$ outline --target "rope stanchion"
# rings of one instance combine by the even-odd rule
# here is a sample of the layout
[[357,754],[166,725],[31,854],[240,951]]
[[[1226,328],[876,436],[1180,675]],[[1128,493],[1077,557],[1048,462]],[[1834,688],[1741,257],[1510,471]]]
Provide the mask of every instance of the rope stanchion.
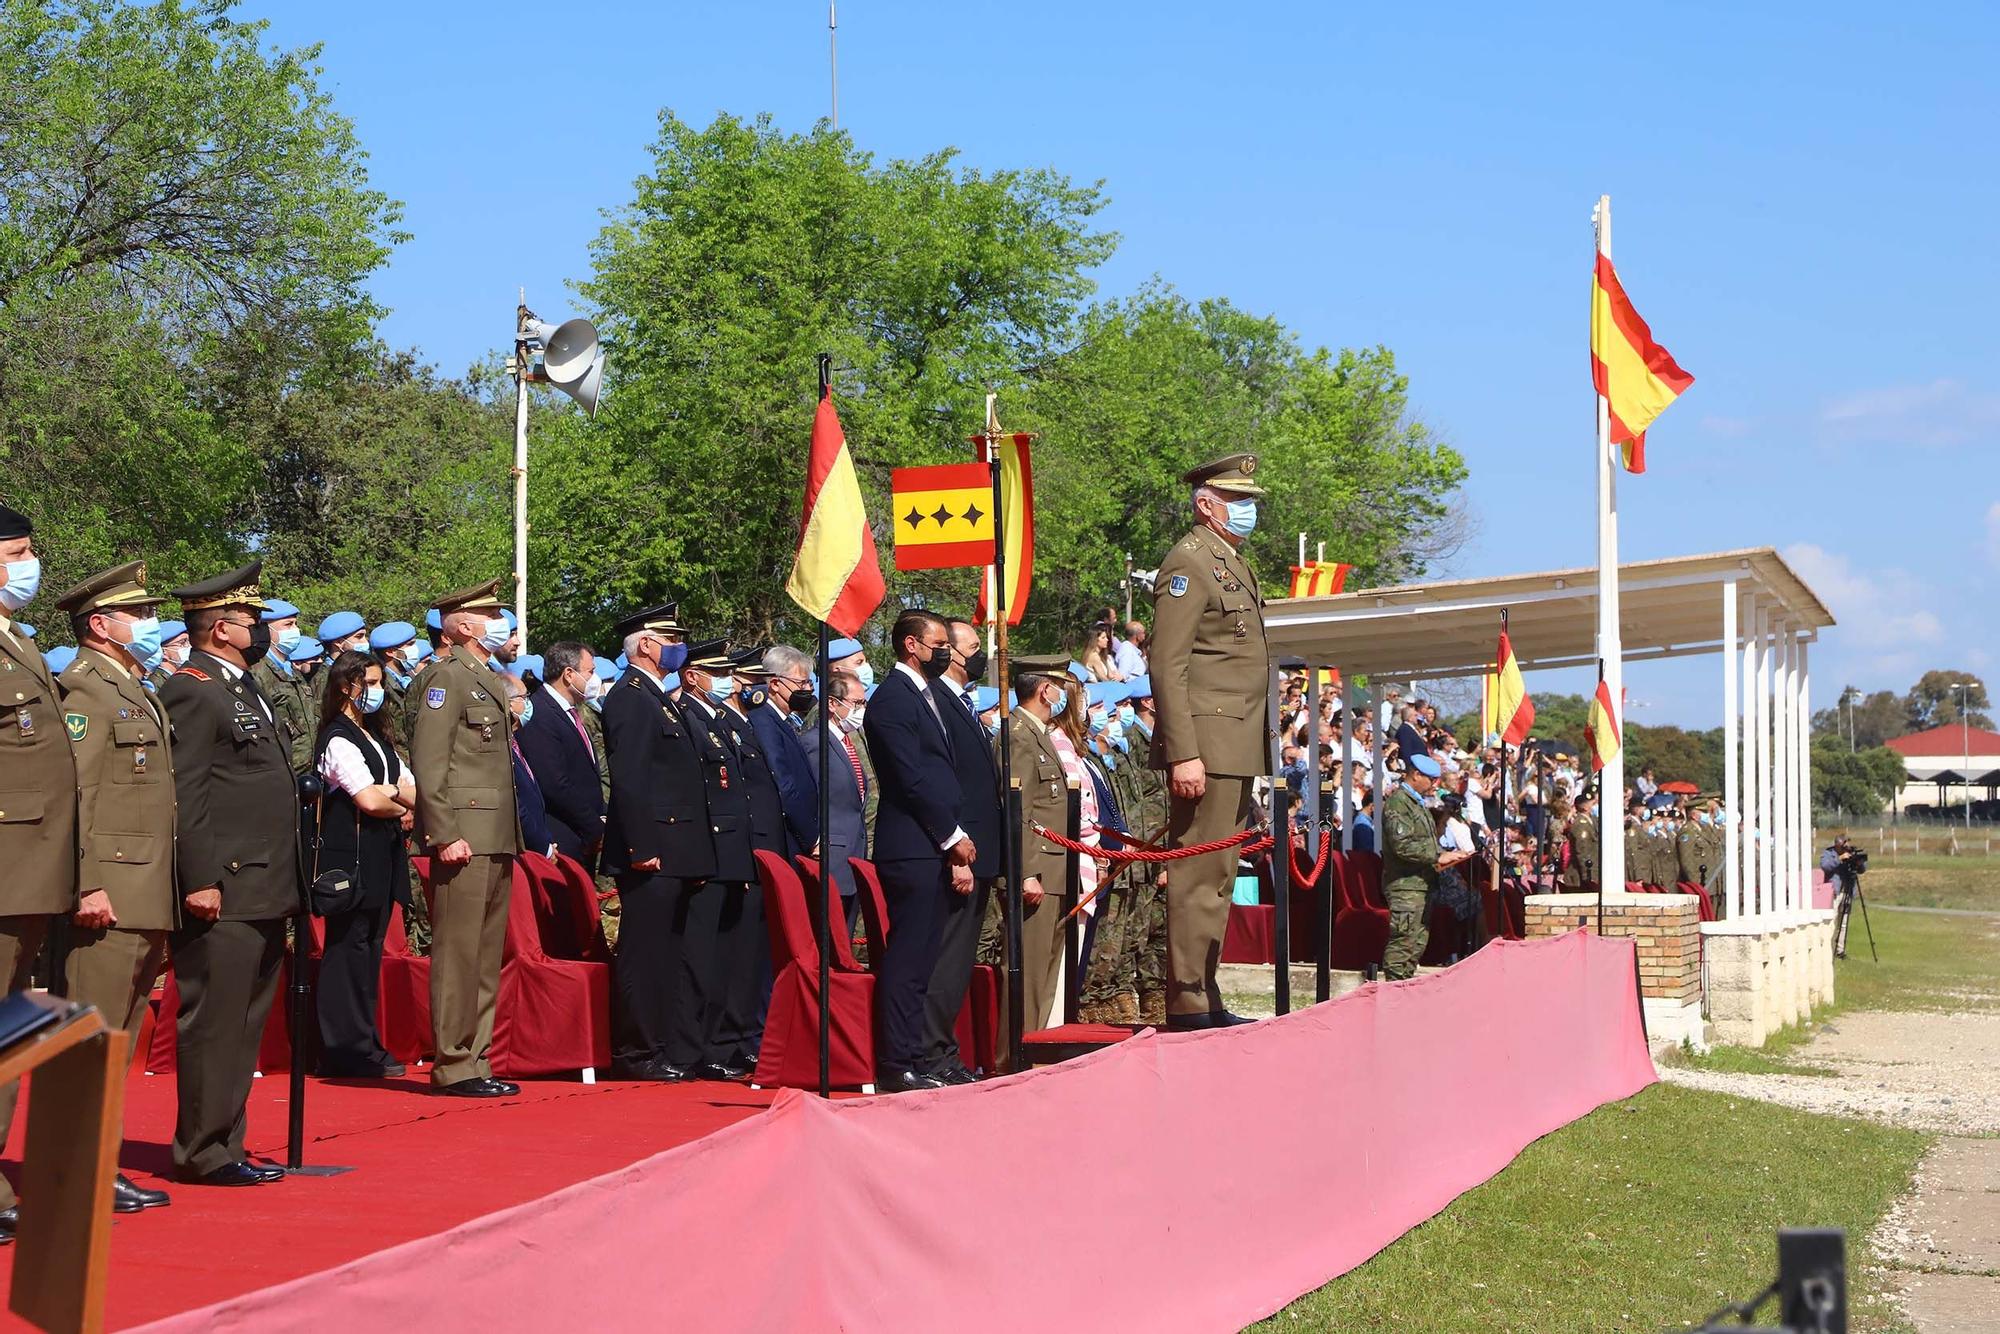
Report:
[[1176,849],[1147,849],[1143,848],[1111,849],[1088,845],[1068,838],[1038,823],[1032,823],[1032,831],[1046,841],[1062,849],[1116,863],[1127,862],[1165,862],[1213,853],[1239,847],[1240,855],[1247,856],[1270,848],[1274,841],[1267,835],[1257,839],[1255,830],[1244,830],[1228,838]]
[[1322,835],[1319,853],[1309,873],[1301,867],[1298,856],[1301,846],[1298,842],[1290,842],[1288,850],[1291,856],[1291,867],[1294,880],[1302,886],[1309,887],[1315,884],[1328,865],[1333,839]]

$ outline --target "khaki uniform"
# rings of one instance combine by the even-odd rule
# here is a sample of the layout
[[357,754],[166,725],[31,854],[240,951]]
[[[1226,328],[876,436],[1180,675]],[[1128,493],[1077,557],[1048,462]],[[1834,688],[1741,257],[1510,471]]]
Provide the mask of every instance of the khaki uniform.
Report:
[[311,689],[296,670],[280,671],[268,656],[251,669],[250,674],[277,716],[278,733],[294,774],[310,769],[316,740],[319,714],[319,693]]
[[1439,847],[1434,819],[1409,788],[1399,784],[1384,802],[1381,847],[1384,894],[1390,910],[1390,932],[1384,959],[1385,977],[1398,981],[1414,976],[1428,939],[1426,912],[1429,895],[1436,882]]
[[68,999],[97,1007],[110,1026],[121,1027],[135,1038],[163,959],[168,933],[181,923],[175,883],[176,793],[165,706],[148,691],[131,668],[111,656],[85,646],[58,681],[64,695],[65,723],[77,764],[79,803],[79,896],[103,889],[117,919],[110,928],[72,928],[66,971]]
[[1562,883],[1568,890],[1579,891],[1595,886],[1602,863],[1597,821],[1586,812],[1580,811],[1571,817],[1568,835],[1571,846],[1570,860],[1562,875]]
[[1023,907],[1023,959],[1024,1031],[1036,1031],[1062,1021],[1055,1009],[1062,936],[1060,925],[1066,868],[1065,853],[1033,832],[1034,823],[1061,832],[1067,828],[1067,782],[1047,725],[1023,707],[1017,706],[1010,717],[1012,779],[1020,786],[1022,822],[1020,832],[1022,882],[1039,877],[1044,896],[1037,905]]
[[[1269,666],[1257,580],[1242,556],[1226,539],[1206,527],[1197,527],[1162,557],[1155,583],[1155,618],[1150,661],[1157,721],[1150,758],[1153,768],[1169,773],[1176,762],[1200,758],[1206,771],[1206,790],[1200,799],[1169,798],[1168,840],[1176,848],[1226,838],[1245,828],[1251,816],[1253,778],[1268,767],[1266,712]],[[1188,1016],[1224,1009],[1216,977],[1235,876],[1236,852],[1226,850],[1171,863],[1166,894],[1169,949],[1168,1014]]]
[[[76,768],[62,722],[58,688],[34,642],[0,613],[0,868],[0,982],[9,992],[27,987],[52,915],[70,913],[76,905]],[[0,1089],[0,1143],[9,1131],[18,1093],[18,1082]],[[16,1201],[12,1186],[0,1177],[0,1208],[12,1208]]]
[[[523,847],[516,811],[509,734],[510,721],[502,685],[486,664],[462,645],[454,645],[412,689],[416,720],[410,737],[411,761],[424,840],[433,857],[430,912],[432,932],[430,987],[435,1048],[433,1083],[440,1086],[492,1075],[489,1059],[514,857]],[[468,862],[453,867],[436,858],[437,851],[463,838],[473,854]]]

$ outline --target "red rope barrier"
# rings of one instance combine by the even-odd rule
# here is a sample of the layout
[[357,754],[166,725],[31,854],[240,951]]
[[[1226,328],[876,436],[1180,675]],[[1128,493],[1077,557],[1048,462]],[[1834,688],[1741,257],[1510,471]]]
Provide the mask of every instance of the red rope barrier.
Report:
[[1325,869],[1330,858],[1330,851],[1333,840],[1323,831],[1320,841],[1322,845],[1309,875],[1302,869],[1297,859],[1297,855],[1302,845],[1297,842],[1289,843],[1288,848],[1291,858],[1291,869],[1295,885],[1310,886],[1316,882]]
[[1093,846],[1078,842],[1036,823],[1032,825],[1033,832],[1055,846],[1084,855],[1116,863],[1133,862],[1164,862],[1202,855],[1239,847],[1239,855],[1248,856],[1273,846],[1271,838],[1266,836],[1251,843],[1256,831],[1245,830],[1224,839],[1177,849],[1111,849]]

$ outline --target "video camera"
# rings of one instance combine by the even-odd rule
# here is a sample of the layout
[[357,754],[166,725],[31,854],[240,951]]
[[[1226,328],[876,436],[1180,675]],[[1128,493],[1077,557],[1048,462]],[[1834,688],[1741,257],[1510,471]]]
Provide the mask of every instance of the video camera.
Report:
[[1858,877],[1867,871],[1869,859],[1868,851],[1851,846],[1846,851],[1838,855],[1837,873],[1849,877]]

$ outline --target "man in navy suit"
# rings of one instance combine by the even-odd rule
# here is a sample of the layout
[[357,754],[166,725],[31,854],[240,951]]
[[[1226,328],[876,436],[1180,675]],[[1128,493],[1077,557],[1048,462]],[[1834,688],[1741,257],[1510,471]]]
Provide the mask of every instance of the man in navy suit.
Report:
[[558,850],[594,872],[603,836],[605,807],[595,751],[581,716],[596,667],[591,649],[577,642],[567,641],[552,645],[543,656],[543,686],[532,695],[533,711],[517,732],[517,744],[539,786],[545,806],[548,829]]
[[[822,837],[829,872],[838,884],[850,932],[857,912],[856,887],[849,857],[869,857],[865,811],[867,792],[866,772],[860,758],[857,736],[866,722],[866,688],[853,672],[835,667],[829,674],[826,705],[830,722],[831,775],[828,790],[828,825]],[[801,737],[807,762],[816,782],[822,779],[816,726]]]
[[960,823],[961,793],[943,706],[931,687],[949,668],[952,656],[946,621],[931,612],[910,609],[896,619],[890,642],[898,662],[867,703],[864,731],[881,788],[874,835],[875,864],[883,885],[889,916],[888,939],[876,975],[876,1056],[878,1088],[887,1091],[942,1087],[944,1081],[922,1072],[925,992],[935,966],[946,898],[971,895],[978,846]]
[[790,854],[812,854],[819,844],[818,813],[818,789],[800,737],[787,718],[791,713],[803,713],[812,701],[812,661],[798,649],[779,644],[765,651],[762,665],[769,678],[764,702],[749,711],[749,720],[780,790]]
[[972,696],[987,668],[987,656],[975,626],[962,618],[948,620],[952,661],[942,677],[930,685],[947,725],[961,794],[960,822],[978,849],[972,865],[973,893],[949,895],[944,901],[937,960],[927,988],[925,1003],[924,1071],[948,1083],[971,1083],[976,1078],[964,1065],[955,1035],[956,1021],[970,986],[990,889],[1001,873],[1002,812],[998,768],[992,745],[980,720]]

